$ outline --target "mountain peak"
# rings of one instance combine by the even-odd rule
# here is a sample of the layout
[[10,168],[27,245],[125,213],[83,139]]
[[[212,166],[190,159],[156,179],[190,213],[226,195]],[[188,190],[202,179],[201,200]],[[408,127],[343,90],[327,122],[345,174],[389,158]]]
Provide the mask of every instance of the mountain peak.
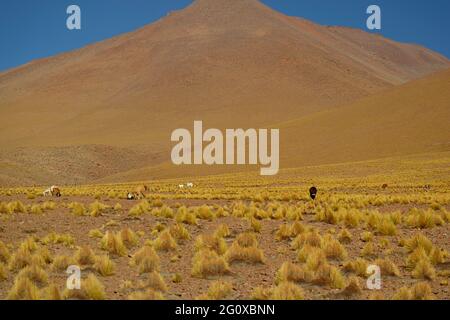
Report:
[[224,9],[222,8],[228,8],[232,7],[234,8],[239,7],[258,6],[262,6],[261,2],[257,0],[203,0],[195,0],[192,4],[192,6],[194,6],[198,8],[207,8],[211,9],[218,8]]

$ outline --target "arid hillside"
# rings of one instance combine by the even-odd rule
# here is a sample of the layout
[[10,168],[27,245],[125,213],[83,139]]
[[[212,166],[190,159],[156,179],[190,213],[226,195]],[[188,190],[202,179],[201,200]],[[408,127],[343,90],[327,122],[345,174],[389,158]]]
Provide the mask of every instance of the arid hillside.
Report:
[[291,167],[307,165],[344,162],[410,154],[450,151],[450,128],[449,124],[450,114],[450,69],[443,72],[393,88],[382,93],[366,98],[342,108],[318,113],[278,125],[285,136],[282,162]]
[[[349,105],[309,115],[290,121],[271,126],[280,129],[280,164],[282,168],[292,168],[322,164],[333,164],[413,154],[428,154],[450,150],[450,128],[448,124],[450,117],[450,69],[445,71],[393,88],[360,100]],[[205,166],[191,166],[177,167],[168,162],[159,166],[132,170],[105,178],[101,181],[138,181],[144,177],[172,177],[205,175],[217,173],[234,172],[244,169],[238,166],[209,167]],[[245,169],[256,170],[260,168],[252,166]]]
[[[398,43],[374,34],[348,28],[321,26],[305,20],[283,15],[254,0],[198,0],[185,9],[173,13],[154,23],[132,32],[71,52],[33,62],[0,74],[0,168],[8,167],[0,172],[0,183],[44,183],[41,166],[35,165],[50,154],[52,161],[74,167],[93,164],[69,155],[90,154],[82,159],[108,159],[98,164],[105,169],[78,173],[76,179],[70,179],[64,170],[51,171],[58,183],[87,182],[127,170],[159,165],[169,160],[170,134],[175,128],[191,126],[193,120],[203,120],[207,127],[227,128],[268,126],[347,105],[360,99],[449,67],[450,63],[445,57],[419,46]],[[137,146],[148,161],[123,161],[122,149]],[[13,156],[18,147],[24,155],[25,161]],[[55,148],[63,148],[68,152],[54,152]],[[24,173],[24,167],[27,171],[26,177],[16,178]],[[96,150],[93,145],[105,146]]]

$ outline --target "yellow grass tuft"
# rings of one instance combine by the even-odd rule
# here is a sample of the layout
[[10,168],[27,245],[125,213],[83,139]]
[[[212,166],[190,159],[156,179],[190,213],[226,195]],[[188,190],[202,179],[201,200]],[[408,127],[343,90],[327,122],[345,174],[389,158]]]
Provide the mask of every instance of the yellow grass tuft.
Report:
[[127,253],[127,249],[123,242],[121,237],[120,234],[115,234],[108,230],[102,239],[100,244],[102,249],[110,253],[111,254],[119,256],[125,256]]
[[249,247],[243,247],[236,242],[234,242],[225,254],[225,258],[228,263],[238,262],[259,263],[265,263],[265,258],[262,250],[255,246]]
[[414,268],[417,264],[420,261],[429,259],[428,256],[426,252],[423,247],[417,247],[419,248],[415,248],[412,253],[408,256],[406,261],[408,266],[411,268]]
[[[49,264],[53,262],[53,258],[48,249],[44,247],[45,248],[40,248],[36,251],[35,256],[39,258],[34,258],[41,260],[41,259],[46,263],[44,264]],[[39,265],[41,265],[40,263]]]
[[351,277],[350,277],[345,288],[343,289],[342,294],[349,297],[356,295],[358,295],[362,292],[362,288],[358,277],[353,276]]
[[157,234],[158,233],[164,231],[166,228],[167,227],[165,223],[161,223],[159,222],[154,226],[153,231],[153,233]]
[[258,220],[253,217],[251,217],[250,220],[250,226],[251,230],[252,230],[257,233],[260,233],[262,228],[262,222],[259,220]]
[[431,249],[433,248],[433,244],[432,243],[427,237],[420,233],[419,233],[417,234],[416,234],[411,238],[404,241],[404,244],[408,251],[411,252],[420,247],[424,249],[427,254],[430,253]]
[[154,242],[154,247],[156,250],[163,251],[171,251],[176,249],[177,248],[177,244],[170,232],[166,230],[162,232],[159,236]]
[[7,246],[0,240],[0,262],[7,263],[8,263],[9,259],[10,259],[11,255]]
[[386,298],[382,292],[372,292],[369,296],[369,300],[374,301],[382,301],[386,300]]
[[434,246],[430,253],[429,257],[432,264],[433,263],[435,265],[442,264],[446,263],[449,255],[449,253],[445,250],[435,247]]
[[434,300],[435,298],[431,288],[429,284],[425,282],[421,282],[414,285],[414,286],[410,288],[404,287],[400,288],[393,296],[392,299],[395,300]]
[[374,246],[373,242],[368,242],[363,248],[361,251],[361,256],[366,257],[373,257],[376,255],[375,250],[376,252],[375,244]]
[[174,217],[174,213],[172,209],[169,207],[165,205],[164,205],[159,209],[154,209],[152,210],[152,214],[156,216],[165,218],[170,219]]
[[306,262],[307,259],[314,251],[321,252],[323,253],[321,249],[316,247],[313,247],[309,245],[304,245],[298,252],[297,257],[298,261],[302,262]]
[[104,211],[110,208],[108,206],[97,201],[95,201],[89,205],[89,215],[95,217],[101,216]]
[[395,224],[390,218],[389,216],[381,216],[376,226],[376,229],[377,233],[382,235],[389,236],[393,236],[397,234],[397,228]]
[[313,274],[311,271],[307,270],[300,266],[289,262],[284,262],[276,274],[275,280],[275,284],[279,284],[279,283],[287,281],[296,283],[301,282],[311,282],[313,279]]
[[45,288],[41,290],[40,295],[40,299],[43,300],[61,300],[64,298],[63,297],[58,287],[54,284],[51,284]]
[[401,287],[401,288],[397,290],[394,294],[392,298],[392,300],[412,300],[412,294],[409,288],[405,287]]
[[222,275],[229,273],[230,271],[228,264],[223,257],[221,257],[214,251],[207,249],[203,249],[195,254],[193,260],[192,275],[196,277],[202,278],[206,278],[211,276]]
[[322,265],[326,265],[328,264],[325,253],[320,249],[316,248],[316,250],[311,250],[309,254],[306,257],[305,264],[309,271],[317,271]]
[[344,260],[346,259],[348,255],[346,249],[341,245],[339,241],[335,239],[330,236],[327,236],[323,238],[323,245],[322,243],[323,250],[327,258],[332,259],[340,260]]
[[337,267],[332,266],[328,264],[321,264],[317,269],[315,273],[313,282],[320,285],[328,285],[332,288],[336,289],[340,289],[344,288],[346,282],[345,278]]
[[120,238],[125,246],[128,248],[131,248],[137,245],[139,241],[139,238],[134,231],[127,227],[124,227],[120,232]]
[[314,230],[299,235],[292,241],[291,245],[293,249],[299,249],[304,245],[308,245],[320,248],[322,245],[322,238],[318,232]]
[[232,292],[233,288],[231,283],[218,280],[220,281],[214,281],[210,286],[207,292],[208,293],[203,294],[196,298],[198,300],[222,300],[228,297]]
[[74,265],[78,262],[74,258],[64,255],[59,255],[61,256],[56,256],[53,260],[51,267],[52,270],[54,271],[58,271],[58,272],[67,270],[67,269],[70,265]]
[[380,267],[382,275],[386,275],[399,277],[401,275],[399,270],[395,263],[388,258],[384,258],[386,259],[377,259],[374,264]]
[[128,214],[131,216],[140,216],[149,212],[150,208],[150,204],[147,200],[143,200],[138,204],[134,206],[130,209]]
[[20,244],[19,249],[24,250],[25,250],[31,253],[38,249],[38,245],[34,237],[29,237]]
[[160,264],[160,260],[154,249],[149,246],[144,246],[138,250],[132,257],[130,263],[133,267],[134,266],[138,267],[140,274],[146,273],[150,273],[154,271],[159,271]]
[[90,238],[97,238],[99,239],[103,238],[104,234],[98,229],[94,229],[90,230],[88,235],[89,235]]
[[340,242],[348,244],[352,242],[352,236],[350,232],[346,229],[343,229],[339,235],[338,238]]
[[156,291],[164,292],[168,290],[165,282],[163,278],[159,272],[155,271],[152,271],[148,276],[148,278],[145,284],[148,287]]
[[228,247],[225,240],[222,238],[217,236],[211,235],[201,235],[196,238],[195,247],[197,251],[204,249],[209,249],[215,251],[217,254],[222,255],[227,251]]
[[98,279],[95,275],[89,274],[87,278],[81,281],[81,286],[79,290],[78,289],[70,290],[66,289],[64,294],[65,298],[70,299],[93,300],[102,300],[106,299],[106,295],[104,286]]
[[56,203],[52,201],[44,201],[46,202],[42,203],[41,208],[44,210],[54,210],[56,207]]
[[322,208],[316,211],[315,218],[316,221],[324,222],[330,224],[335,225],[337,224],[339,220],[339,216],[337,212],[327,207],[328,208]]
[[207,220],[211,220],[215,218],[215,216],[213,212],[209,206],[205,205],[204,205],[197,208],[196,209],[195,213],[197,218]]
[[8,203],[7,208],[8,213],[27,213],[28,211],[26,206],[20,201],[15,201]]
[[183,207],[178,208],[177,213],[175,216],[175,218],[177,222],[191,225],[196,225],[198,224],[196,215],[194,213],[190,212],[188,212],[186,207],[185,206],[181,206]]
[[27,193],[27,199],[28,199],[32,200],[36,198],[36,194],[32,193]]
[[35,265],[31,265],[26,267],[20,271],[17,277],[20,278],[27,278],[36,283],[40,285],[44,285],[47,284],[48,280],[48,276],[44,269],[39,266]]
[[422,282],[415,284],[411,289],[411,295],[413,300],[434,300],[434,295],[430,286],[427,282]]
[[230,236],[231,234],[229,227],[225,224],[220,224],[222,225],[219,225],[214,233],[214,236],[217,237],[222,238],[226,238]]
[[418,261],[417,262],[415,267],[413,271],[412,272],[412,276],[417,279],[425,279],[434,280],[436,277],[436,272],[433,266],[429,260],[428,258],[423,258]]
[[46,244],[44,245],[55,244],[62,244],[68,247],[72,246],[75,242],[75,239],[69,234],[60,234],[53,232],[51,232],[43,238],[41,239],[41,243]]
[[95,255],[92,249],[88,246],[81,246],[77,251],[75,255],[75,259],[80,266],[91,266],[95,263],[96,259]]
[[306,228],[301,222],[297,221],[295,221],[290,227],[290,232],[292,237],[295,237],[305,232],[306,232],[307,229]]
[[373,234],[370,232],[368,231],[366,231],[361,233],[360,238],[363,242],[369,242],[373,240]]
[[361,277],[367,277],[367,269],[370,263],[366,260],[361,258],[357,258],[356,260],[352,261],[350,261],[344,264],[343,270],[348,272],[352,272]]
[[114,274],[115,270],[115,266],[114,262],[112,262],[108,256],[109,255],[103,255],[95,258],[95,262],[93,268],[102,276],[110,276]]
[[274,288],[273,289],[271,294],[270,299],[275,300],[302,300],[304,299],[304,295],[303,291],[300,286],[290,282],[282,282],[279,284]]
[[76,202],[72,202],[74,203],[70,203],[69,206],[68,206],[71,211],[72,214],[76,216],[83,216],[87,214],[87,211],[84,205],[80,203]]
[[256,247],[258,246],[258,242],[255,234],[250,232],[246,232],[239,234],[236,238],[235,243],[243,247]]
[[147,289],[149,290],[135,292],[129,295],[128,298],[130,300],[142,300],[140,301],[147,300],[164,300],[164,296],[159,292],[157,292],[151,289]]
[[300,208],[296,208],[290,207],[287,210],[286,215],[286,219],[290,221],[294,221],[298,222],[298,220],[303,220],[303,216]]
[[191,237],[188,230],[181,224],[177,223],[169,228],[169,231],[172,236],[173,237],[178,241],[187,240],[191,239]]
[[182,282],[182,278],[181,274],[177,273],[176,273],[172,275],[171,280],[174,283],[180,283]]
[[[162,207],[164,204],[162,200],[160,199],[154,199],[151,203],[152,206],[155,207]],[[181,206],[178,202],[175,206],[177,208]]]
[[7,297],[8,300],[37,300],[40,298],[39,293],[39,289],[31,280],[26,277],[16,277],[16,278],[12,287],[9,291]]
[[43,213],[43,211],[40,205],[36,204],[35,204],[31,206],[30,211],[31,214],[39,215]]
[[292,234],[290,226],[286,224],[282,224],[279,228],[275,234],[275,238],[279,241],[290,239]]
[[229,216],[229,212],[224,208],[220,206],[219,206],[216,211],[215,213],[215,217],[219,218],[224,217],[225,217]]
[[273,289],[269,288],[257,287],[252,291],[251,295],[251,299],[256,300],[268,300],[271,298]]
[[8,270],[5,264],[4,264],[0,262],[0,282],[6,280],[8,277]]
[[416,208],[411,209],[406,217],[406,223],[409,227],[421,229],[434,228],[434,227],[444,225],[445,223],[444,219],[437,213],[433,209],[424,210],[420,210]]
[[[8,266],[10,270],[19,270],[31,264],[33,257],[29,250],[23,248],[19,248],[11,257],[9,260]],[[42,261],[42,264],[45,264],[45,261]]]

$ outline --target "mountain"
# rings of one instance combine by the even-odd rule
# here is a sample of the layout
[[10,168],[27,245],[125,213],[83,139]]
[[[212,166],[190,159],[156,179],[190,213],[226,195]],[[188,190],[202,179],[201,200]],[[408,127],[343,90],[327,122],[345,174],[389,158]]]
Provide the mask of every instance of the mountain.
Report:
[[[294,168],[330,164],[348,163],[375,159],[406,156],[404,155],[441,154],[450,152],[450,128],[449,124],[450,114],[450,69],[384,91],[341,107],[308,115],[271,126],[280,130],[280,164],[282,168]],[[147,167],[123,172],[101,179],[100,182],[125,181],[139,181],[142,177],[149,176],[161,178],[170,178],[232,172],[236,172],[243,169],[238,167],[216,167],[198,166],[176,167],[168,162],[155,167]],[[245,168],[257,171],[256,166]],[[396,166],[402,166],[401,160]]]
[[[51,179],[57,183],[83,183],[128,170],[163,164],[170,159],[170,134],[175,128],[191,127],[194,120],[203,120],[206,126],[221,128],[257,128],[333,110],[337,112],[344,106],[410,81],[450,67],[448,59],[423,47],[395,42],[377,35],[354,29],[324,26],[276,12],[255,0],[196,0],[188,7],[140,29],[75,51],[36,61],[0,74],[0,183],[45,183]],[[72,179],[64,167],[90,167]],[[136,158],[124,158],[124,154],[136,154]],[[43,181],[43,170],[49,172]],[[59,164],[47,166],[48,161]],[[20,172],[20,180],[14,173]]]
[[277,125],[285,136],[285,147],[283,151],[286,156],[281,162],[291,167],[308,165],[357,161],[412,154],[431,153],[450,151],[450,128],[449,124],[450,114],[450,69],[408,83],[360,100],[347,106],[306,116],[302,118]]

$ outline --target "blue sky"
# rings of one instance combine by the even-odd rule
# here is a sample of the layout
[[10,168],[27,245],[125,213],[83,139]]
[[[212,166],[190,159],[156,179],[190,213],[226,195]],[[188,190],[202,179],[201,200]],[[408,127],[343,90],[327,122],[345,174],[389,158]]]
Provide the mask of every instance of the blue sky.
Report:
[[[32,60],[53,55],[78,48],[125,32],[129,32],[164,16],[170,11],[180,9],[190,4],[193,0],[26,0],[2,0],[0,4],[0,71],[23,64]],[[443,54],[450,58],[450,1],[446,0],[339,0],[262,0],[265,4],[279,11],[294,16],[299,16],[321,24],[346,26],[365,29],[367,16],[366,9],[371,4],[378,4],[382,10],[382,29],[380,33],[389,38],[400,41],[420,44]],[[66,29],[66,8],[72,4],[80,5],[82,12],[82,30],[70,31]]]

